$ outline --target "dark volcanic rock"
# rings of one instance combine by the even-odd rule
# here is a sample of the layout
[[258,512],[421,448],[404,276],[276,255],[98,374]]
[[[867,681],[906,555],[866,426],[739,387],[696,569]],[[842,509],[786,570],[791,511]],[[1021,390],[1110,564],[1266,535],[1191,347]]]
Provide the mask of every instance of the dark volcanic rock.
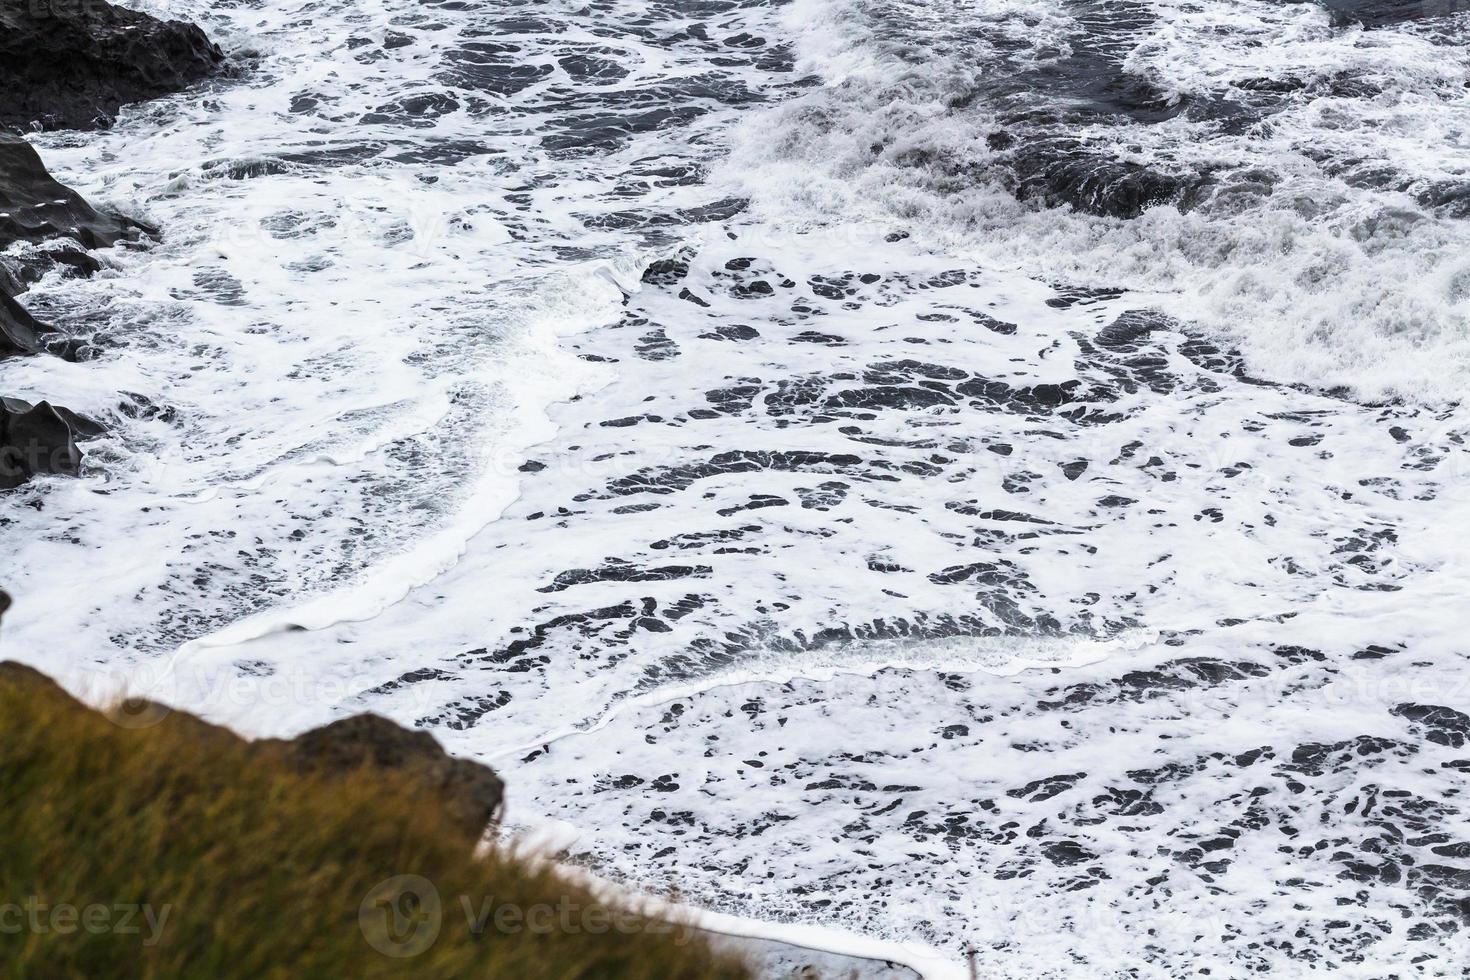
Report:
[[1360,25],[1368,29],[1388,27],[1414,20],[1456,13],[1460,8],[1448,2],[1426,2],[1422,0],[1321,0],[1321,4],[1329,11],[1332,26],[1342,28]]
[[[223,55],[196,26],[176,21],[163,22],[140,12],[114,7],[102,0],[0,0],[0,251],[18,243],[45,246],[0,260],[0,358],[42,352],[47,326],[37,321],[14,299],[28,283],[54,266],[85,275],[97,270],[99,262],[73,246],[57,249],[54,242],[66,238],[86,249],[105,248],[153,229],[124,218],[101,213],[49,174],[35,148],[3,127],[86,128],[109,125],[121,105],[183,89],[212,71]],[[82,460],[76,441],[102,432],[98,426],[63,408],[0,398],[0,490],[12,489],[37,474],[77,475]]]
[[[0,250],[18,242],[37,244],[60,238],[72,240],[86,248],[106,247],[150,229],[129,220],[99,213],[80,196],[50,177],[32,145],[14,135],[0,132]],[[12,489],[38,474],[75,475],[80,471],[81,454],[76,442],[102,432],[98,425],[63,408],[0,397],[0,490]],[[97,269],[96,260],[74,249],[41,251],[16,265],[0,259],[0,359],[42,352],[49,326],[36,320],[14,297],[50,263],[59,262],[84,274]],[[0,34],[4,28],[4,14],[0,12]],[[8,70],[0,60],[0,78]]]
[[[22,138],[0,131],[0,250],[18,242],[37,244],[67,238],[88,249],[107,247],[151,229],[130,220],[98,212],[79,195],[55,180],[46,170],[36,150]],[[35,250],[30,256],[0,259],[0,358],[42,351],[43,337],[51,328],[35,319],[13,298],[48,268],[57,263],[86,275],[100,267],[96,260],[72,246],[62,249]]]
[[0,284],[0,359],[13,356],[38,352],[42,345],[41,336],[48,328],[36,320],[17,302],[6,293],[4,286]]
[[1446,706],[1403,703],[1392,709],[1393,714],[1406,719],[1420,727],[1429,741],[1454,748],[1463,748],[1470,740],[1470,716]]
[[1014,172],[1015,192],[1021,200],[1038,200],[1048,206],[1068,205],[1086,213],[1119,218],[1135,218],[1150,207],[1160,204],[1186,205],[1209,182],[1206,176],[1170,174],[1130,162],[1125,162],[1062,140],[1036,141],[1013,155],[1011,165]]
[[[107,247],[148,229],[129,220],[99,213],[78,194],[56,181],[46,170],[36,150],[25,139],[0,131],[0,248],[15,242],[39,242],[59,238],[71,238],[87,248]],[[0,73],[4,70],[0,57]]]
[[0,397],[0,490],[13,489],[36,475],[78,475],[82,456],[76,442],[102,434],[102,427],[64,408],[55,407],[44,401],[35,405],[16,399]]
[[442,797],[446,812],[476,836],[497,818],[504,796],[504,785],[494,771],[478,763],[449,756],[428,732],[406,729],[380,716],[362,713],[307,732],[290,741],[256,743],[281,747],[289,760],[301,770],[331,774],[354,771],[367,766],[404,771],[423,781],[426,788]]
[[51,128],[93,128],[109,125],[122,105],[178,91],[208,75],[222,59],[222,53],[197,26],[179,21],[161,21],[141,12],[115,7],[101,0],[0,0],[0,125]]

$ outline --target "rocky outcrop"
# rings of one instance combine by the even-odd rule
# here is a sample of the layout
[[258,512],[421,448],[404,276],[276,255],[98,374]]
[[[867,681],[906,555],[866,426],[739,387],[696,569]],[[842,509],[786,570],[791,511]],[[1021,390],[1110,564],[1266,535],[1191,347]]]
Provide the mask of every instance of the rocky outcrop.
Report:
[[0,490],[13,489],[37,475],[79,475],[82,456],[76,442],[102,434],[103,429],[98,424],[67,409],[51,405],[44,401],[34,405],[18,399],[0,397]]
[[[255,751],[277,756],[298,772],[338,777],[366,769],[399,772],[423,788],[426,796],[437,801],[444,811],[470,834],[477,837],[500,816],[504,798],[504,783],[492,769],[479,763],[450,756],[428,732],[404,728],[382,716],[361,713],[306,732],[293,739],[263,739],[250,743]],[[128,729],[144,729],[160,723],[184,729],[193,741],[215,744],[214,739],[238,743],[245,741],[230,730],[165,705],[144,701],[134,701],[111,708],[106,714]],[[63,694],[67,706],[86,711],[94,711],[64,692],[54,680],[35,668],[13,661],[0,661],[0,684]],[[11,598],[0,589],[0,618],[10,608]]]
[[13,356],[36,353],[42,349],[42,336],[49,328],[36,320],[6,291],[4,283],[0,283],[0,359]]
[[91,129],[111,124],[121,106],[178,91],[206,77],[223,59],[222,53],[197,26],[179,21],[162,21],[141,12],[115,7],[101,0],[0,0],[0,126]]
[[363,713],[305,733],[290,741],[258,744],[279,746],[293,766],[302,771],[338,774],[369,767],[406,772],[443,800],[446,811],[454,820],[476,835],[497,818],[504,798],[504,784],[492,770],[480,764],[449,756],[427,732],[407,729],[381,716]]
[[[148,229],[127,220],[99,213],[77,194],[60,184],[47,172],[34,148],[18,137],[0,132],[0,249],[19,243],[41,244],[60,238],[88,248],[104,247]],[[102,433],[101,427],[64,408],[0,397],[0,490],[14,489],[36,475],[77,475],[82,457],[77,442]],[[25,256],[0,260],[0,359],[43,352],[51,327],[33,317],[15,297],[50,263],[58,260],[85,273],[97,268],[95,260],[80,252],[49,249]]]
[[[34,318],[16,299],[37,277],[54,267],[87,276],[101,265],[82,249],[105,248],[154,230],[129,219],[103,213],[49,175],[34,146],[3,128],[92,128],[110,124],[121,105],[180,90],[211,72],[223,56],[196,26],[111,6],[102,0],[0,0],[0,254],[0,359],[43,352],[50,327]],[[0,490],[12,489],[37,474],[76,475],[80,469],[79,440],[100,434],[101,427],[63,408],[0,397]]]
[[[38,475],[76,476],[81,470],[81,451],[76,443],[103,433],[100,425],[70,410],[41,401],[40,405],[0,395],[0,491],[8,491]],[[0,360],[44,352],[51,326],[36,319],[15,298],[35,271],[35,263],[8,263],[0,259]],[[77,223],[70,226],[73,238],[84,237],[99,245],[98,231],[110,232],[109,221],[91,210],[86,202],[57,183],[56,188],[75,199]],[[0,210],[9,207],[9,187],[3,182],[9,142],[0,133]],[[9,224],[24,219],[24,208],[0,216],[0,247],[11,244]],[[65,197],[57,197],[49,204],[41,204],[41,209],[59,209],[73,204]],[[81,208],[97,218],[89,221]]]
[[1174,174],[1127,161],[1114,160],[1109,154],[1090,149],[1068,138],[1030,139],[1005,156],[1012,172],[1012,190],[1020,200],[1036,200],[1049,207],[1068,206],[1085,213],[1118,218],[1136,218],[1153,205],[1172,204],[1188,210],[1211,183],[1210,173]]
[[22,137],[0,131],[0,248],[15,242],[39,243],[61,238],[70,239],[89,249],[106,247],[150,229],[127,219],[100,213],[75,192],[56,181],[46,169],[37,151]]
[[[425,805],[437,806],[470,835],[478,838],[501,814],[505,785],[494,771],[482,764],[448,755],[429,733],[405,728],[379,715],[362,714],[337,721],[289,740],[265,739],[249,742],[252,751],[282,759],[291,770],[334,778],[366,770],[397,773],[422,790]],[[208,745],[242,744],[246,741],[228,729],[210,723],[194,715],[153,702],[137,701],[112,708],[105,714],[125,729],[144,730],[160,724],[185,733],[191,742]],[[14,661],[0,661],[0,685],[61,695],[66,706],[83,711],[95,711],[72,697],[43,672]],[[0,616],[8,608],[9,597],[0,590]]]
[[52,178],[34,147],[18,136],[0,131],[0,251],[20,243],[34,246],[0,256],[0,358],[42,352],[50,327],[34,318],[15,298],[47,270],[58,265],[71,272],[88,275],[100,268],[100,262],[81,249],[103,248],[156,231],[132,220],[99,212],[78,194]]

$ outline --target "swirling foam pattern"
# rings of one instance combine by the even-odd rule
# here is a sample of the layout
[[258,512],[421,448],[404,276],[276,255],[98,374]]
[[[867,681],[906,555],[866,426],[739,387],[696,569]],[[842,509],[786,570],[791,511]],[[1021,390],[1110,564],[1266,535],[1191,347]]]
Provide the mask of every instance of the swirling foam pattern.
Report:
[[1466,482],[1467,106],[1466,16],[1449,6],[1359,3],[802,0],[792,3],[260,3],[153,5],[199,18],[231,47],[238,71],[201,92],[133,110],[113,132],[41,140],[49,162],[84,191],[168,229],[155,250],[117,253],[93,281],[42,283],[37,305],[96,349],[89,362],[5,364],[6,380],[108,418],[114,430],[83,481],[40,483],[5,500],[0,522],[21,603],[5,642],[85,687],[129,665],[178,701],[255,732],[283,732],[365,709],[417,724],[506,772],[518,826],[555,818],[581,831],[568,856],[603,874],[755,918],[826,923],[976,957],[984,976],[1456,976],[1470,958],[1470,822],[1461,801],[1470,764],[1470,691],[1465,680]]

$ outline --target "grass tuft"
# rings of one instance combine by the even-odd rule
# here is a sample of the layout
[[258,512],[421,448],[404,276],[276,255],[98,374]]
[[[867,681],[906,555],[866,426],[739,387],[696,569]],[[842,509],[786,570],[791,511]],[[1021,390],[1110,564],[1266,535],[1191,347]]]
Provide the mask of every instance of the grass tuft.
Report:
[[[493,977],[511,980],[736,980],[750,975],[742,961],[715,951],[687,927],[613,909],[551,867],[500,849],[471,861],[475,840],[403,773],[367,769],[339,776],[300,774],[272,753],[177,712],[141,730],[119,726],[49,685],[0,673],[0,975],[16,978],[130,978]],[[419,878],[432,884],[440,903],[423,891]],[[432,944],[423,945],[435,921],[440,926]]]

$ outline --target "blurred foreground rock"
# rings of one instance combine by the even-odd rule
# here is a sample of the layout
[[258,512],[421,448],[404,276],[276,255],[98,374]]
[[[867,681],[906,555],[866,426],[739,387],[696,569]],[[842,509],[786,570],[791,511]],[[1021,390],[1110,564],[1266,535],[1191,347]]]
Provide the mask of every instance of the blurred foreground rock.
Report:
[[[448,755],[429,733],[405,728],[379,715],[365,714],[345,718],[290,739],[263,739],[249,743],[257,752],[277,754],[295,771],[336,777],[366,769],[401,773],[423,789],[422,805],[440,808],[451,820],[476,838],[499,818],[504,798],[504,783],[493,770],[482,764]],[[191,714],[148,701],[131,700],[102,713],[146,738],[148,729],[158,724],[186,730],[191,740],[216,744],[209,740],[224,740],[237,744],[247,741],[228,729],[210,723]],[[49,676],[30,666],[12,661],[0,661],[0,684],[61,694],[77,711],[96,711],[64,692]],[[9,606],[9,596],[0,590],[0,617]]]
[[449,756],[429,733],[403,727],[379,715],[361,713],[304,733],[292,740],[256,743],[280,745],[293,765],[300,770],[332,774],[352,771],[367,766],[413,773],[430,790],[441,797],[450,816],[476,834],[497,819],[504,799],[504,784],[491,768],[474,762]]

